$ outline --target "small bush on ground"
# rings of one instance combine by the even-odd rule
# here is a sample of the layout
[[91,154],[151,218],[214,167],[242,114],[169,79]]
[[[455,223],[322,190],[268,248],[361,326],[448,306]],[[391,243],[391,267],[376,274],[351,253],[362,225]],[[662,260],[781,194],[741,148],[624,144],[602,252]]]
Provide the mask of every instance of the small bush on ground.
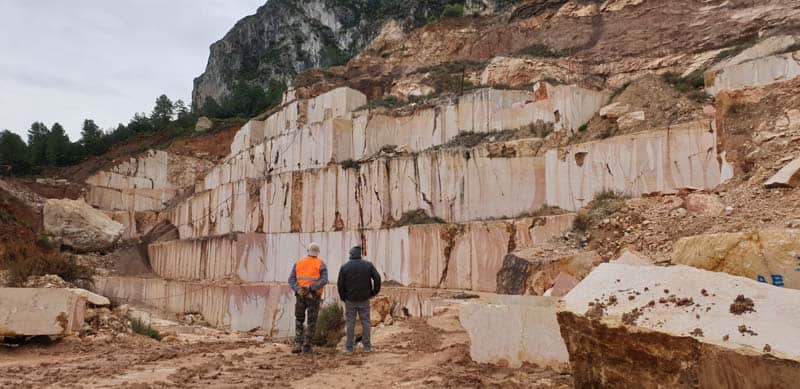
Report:
[[699,102],[707,102],[711,97],[704,91],[705,83],[705,79],[704,74],[706,69],[700,68],[702,69],[697,69],[683,78],[679,73],[669,72],[662,75],[662,80],[671,85],[680,92],[685,94],[692,100]]
[[570,50],[561,50],[553,49],[544,44],[537,43],[517,51],[512,55],[517,56],[524,56],[544,58],[556,58],[568,56],[570,55]]
[[450,4],[445,6],[441,18],[443,19],[447,18],[460,17],[464,16],[464,6],[460,4]]
[[130,320],[131,328],[134,333],[154,339],[160,341],[162,340],[162,336],[159,331],[158,331],[148,324],[145,324],[140,318],[134,318]]
[[625,198],[620,193],[612,190],[607,189],[603,189],[603,190],[595,194],[594,201],[598,201],[615,200]]
[[13,243],[8,245],[4,254],[0,261],[9,270],[10,281],[13,286],[21,286],[32,276],[57,275],[67,282],[82,285],[90,285],[95,272],[93,268],[78,263],[75,259],[58,254],[41,254],[31,244]]
[[622,209],[625,201],[628,197],[621,193],[611,190],[605,189],[595,194],[593,201],[589,204],[588,209],[581,210],[576,216],[573,222],[573,229],[582,232],[586,232],[592,224],[610,216]]
[[343,308],[339,305],[334,303],[325,306],[321,309],[318,317],[316,329],[312,342],[315,346],[335,348],[344,336],[344,328],[345,324]]

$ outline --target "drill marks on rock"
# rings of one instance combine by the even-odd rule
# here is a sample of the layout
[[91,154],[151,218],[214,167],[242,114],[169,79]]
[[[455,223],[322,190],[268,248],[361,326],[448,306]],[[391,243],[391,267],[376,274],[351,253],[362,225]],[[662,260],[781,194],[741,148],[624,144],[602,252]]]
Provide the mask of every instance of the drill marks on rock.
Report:
[[301,174],[292,174],[291,195],[290,231],[291,232],[302,232],[303,200],[303,182]]

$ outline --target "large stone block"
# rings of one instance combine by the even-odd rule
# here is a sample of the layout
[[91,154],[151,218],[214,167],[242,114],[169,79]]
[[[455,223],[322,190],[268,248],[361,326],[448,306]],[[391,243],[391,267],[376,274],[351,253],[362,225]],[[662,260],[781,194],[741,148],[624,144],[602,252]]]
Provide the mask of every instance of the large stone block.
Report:
[[792,229],[777,229],[752,232],[728,233],[701,235],[683,238],[676,242],[672,256],[672,262],[691,266],[707,270],[722,272],[789,288],[800,289],[800,230]]
[[800,327],[800,292],[771,286],[743,278],[681,266],[663,267],[602,264],[563,299],[563,307],[558,314],[558,320],[569,354],[576,387],[664,387],[709,388],[714,387],[747,388],[793,387],[800,378],[800,337],[795,336]]
[[561,335],[556,316],[558,299],[549,297],[517,296],[497,296],[494,300],[488,303],[483,302],[469,303],[460,306],[460,322],[470,335],[470,355],[473,360],[480,363],[502,364],[518,368],[524,363],[533,363],[542,367],[547,367],[561,371],[569,371],[569,355]]
[[82,200],[73,200],[65,199],[61,200],[51,199],[45,204],[43,221],[44,229],[47,233],[57,238],[65,245],[81,251],[102,251],[110,249],[120,238],[124,230],[124,226],[113,220],[104,213],[91,207]]
[[27,336],[45,335],[50,336],[60,336],[73,334],[78,332],[83,324],[87,298],[79,293],[73,292],[67,289],[6,288],[0,288],[0,337]]
[[568,275],[580,280],[590,273],[593,267],[601,262],[600,256],[595,251],[579,251],[568,253],[561,253],[545,251],[538,247],[527,248],[505,255],[501,268],[496,273],[497,293],[517,295],[542,295],[556,284],[557,277],[562,274]]
[[713,188],[730,178],[723,173],[722,158],[717,152],[716,132],[711,121],[690,122],[661,130],[620,136],[598,141],[585,143],[547,151],[545,159],[547,204],[569,210],[575,210],[587,205],[599,191],[611,190],[633,196],[651,193],[674,193],[683,188]]

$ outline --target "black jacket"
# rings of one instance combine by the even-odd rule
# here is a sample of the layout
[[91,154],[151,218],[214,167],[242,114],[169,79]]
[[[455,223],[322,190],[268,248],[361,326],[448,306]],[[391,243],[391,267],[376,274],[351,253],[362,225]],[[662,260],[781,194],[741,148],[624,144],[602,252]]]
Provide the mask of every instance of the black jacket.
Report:
[[381,288],[381,277],[371,262],[360,258],[352,258],[340,269],[338,277],[337,288],[341,301],[361,302],[366,301],[370,298],[378,295]]

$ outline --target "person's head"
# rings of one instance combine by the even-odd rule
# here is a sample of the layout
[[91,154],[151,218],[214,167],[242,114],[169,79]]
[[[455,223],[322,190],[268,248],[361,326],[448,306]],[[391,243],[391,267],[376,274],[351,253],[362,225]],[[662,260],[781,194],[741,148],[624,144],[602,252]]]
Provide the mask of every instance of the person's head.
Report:
[[362,247],[360,246],[354,246],[350,251],[350,258],[361,258],[362,256]]
[[320,253],[320,248],[318,244],[314,242],[312,242],[308,247],[308,255],[314,257],[318,257]]

